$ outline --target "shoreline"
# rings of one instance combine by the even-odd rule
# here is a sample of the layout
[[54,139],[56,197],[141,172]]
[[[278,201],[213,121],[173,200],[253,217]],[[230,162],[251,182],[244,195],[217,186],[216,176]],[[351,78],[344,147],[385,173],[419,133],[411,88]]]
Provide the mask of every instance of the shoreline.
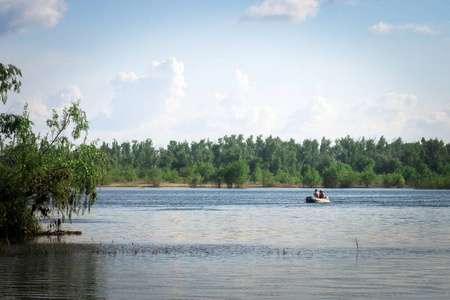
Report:
[[[186,183],[176,183],[162,182],[159,186],[155,186],[149,183],[144,182],[140,181],[134,181],[132,182],[116,182],[104,185],[100,185],[100,188],[109,187],[127,187],[150,188],[219,188],[214,184],[201,184],[196,187],[192,187]],[[311,189],[318,188],[327,189],[325,186],[309,187],[287,184],[279,184],[272,186],[268,187],[258,184],[247,183],[238,188],[300,188]],[[344,189],[353,188],[391,188],[395,189],[400,188],[413,188],[413,187],[406,185],[402,187],[392,186],[394,187],[385,187],[378,185],[372,185],[368,187],[364,185],[357,185],[352,187],[336,187]],[[221,188],[227,189],[226,183]],[[233,188],[237,188],[235,185]]]
[[[152,188],[165,188],[169,187],[174,188],[217,188],[217,186],[213,184],[201,184],[196,187],[192,187],[186,183],[170,183],[166,182],[162,183],[158,186],[155,186],[149,183],[141,182],[117,182],[100,186],[101,188],[106,187],[129,187]],[[239,188],[264,188],[263,184],[244,184]],[[272,187],[278,187],[295,188],[300,186],[292,185],[278,185]],[[227,188],[225,183],[221,188]],[[234,185],[233,188],[237,188]]]

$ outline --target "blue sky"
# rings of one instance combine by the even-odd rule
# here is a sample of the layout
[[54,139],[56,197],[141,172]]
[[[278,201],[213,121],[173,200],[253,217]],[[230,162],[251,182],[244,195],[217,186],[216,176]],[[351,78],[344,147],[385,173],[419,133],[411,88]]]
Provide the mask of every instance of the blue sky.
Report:
[[422,138],[438,138],[450,143],[450,0],[419,1],[409,0],[264,0],[214,1],[142,1],[0,0],[0,63],[17,65],[23,73],[21,94],[11,96],[1,111],[20,112],[24,102],[28,103],[31,117],[38,128],[43,128],[53,108],[58,109],[80,98],[90,121],[89,139],[111,142],[114,138],[121,142],[151,138],[157,146],[166,146],[169,141],[197,141],[204,138],[216,139],[231,134],[274,136],[301,141],[307,138],[320,139],[324,136],[333,140],[349,135],[355,138],[379,138],[384,135],[389,141],[401,136],[406,141],[416,141]]

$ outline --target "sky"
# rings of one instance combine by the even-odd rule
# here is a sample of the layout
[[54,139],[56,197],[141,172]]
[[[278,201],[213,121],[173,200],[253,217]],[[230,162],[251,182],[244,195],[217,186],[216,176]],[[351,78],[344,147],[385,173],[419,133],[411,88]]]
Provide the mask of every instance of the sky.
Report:
[[234,134],[272,136],[287,140],[320,139],[324,137],[332,140],[345,137],[378,139],[383,135],[389,142],[399,137],[409,142],[432,138],[450,142],[450,0],[243,0],[211,1],[189,0],[165,1],[121,0],[0,0],[0,63],[17,65],[23,72],[21,94],[10,94],[6,105],[0,106],[0,112],[20,113],[25,103],[37,129],[42,131],[53,109],[60,110],[81,98],[81,107],[86,111],[90,124],[88,139],[108,142],[152,139],[155,145],[165,147],[171,140],[182,141],[216,140],[221,137]]

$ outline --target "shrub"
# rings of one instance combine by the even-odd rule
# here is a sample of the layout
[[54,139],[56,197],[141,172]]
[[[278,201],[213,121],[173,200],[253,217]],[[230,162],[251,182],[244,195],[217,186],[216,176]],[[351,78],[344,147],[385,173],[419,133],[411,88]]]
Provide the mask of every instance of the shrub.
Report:
[[161,184],[163,177],[163,173],[161,169],[157,167],[152,167],[148,172],[148,181],[155,187],[161,186],[159,185]]
[[395,187],[393,186],[400,187],[404,187],[405,183],[403,176],[397,173],[391,173],[387,174],[383,174],[382,177],[382,182],[384,187]]

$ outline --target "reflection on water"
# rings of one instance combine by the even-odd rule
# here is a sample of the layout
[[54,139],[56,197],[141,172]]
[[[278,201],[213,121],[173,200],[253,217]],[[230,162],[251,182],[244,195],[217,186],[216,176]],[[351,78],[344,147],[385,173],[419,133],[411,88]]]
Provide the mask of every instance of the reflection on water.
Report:
[[[64,229],[83,230],[83,235],[63,237],[58,244],[58,239],[41,238],[30,244],[3,246],[0,256],[0,298],[67,298],[122,299],[126,297],[137,299],[192,299],[205,298],[228,299],[290,299],[309,298],[332,299],[392,298],[415,299],[450,299],[450,268],[448,261],[450,250],[449,229],[450,191],[382,190],[327,190],[333,203],[324,205],[306,204],[303,199],[311,191],[300,189],[254,189],[238,190],[194,189],[103,189],[91,214],[77,218]],[[433,200],[428,196],[431,192],[436,196]]]
[[0,264],[1,268],[0,277],[0,296],[6,298],[10,297],[34,299],[39,298],[74,298],[99,295],[104,293],[105,274],[101,272],[102,268],[98,268],[99,256],[94,253],[90,247],[82,246],[54,244],[46,245],[13,245],[11,249],[4,249],[5,252],[0,256]]
[[390,299],[397,297],[405,299],[448,299],[450,269],[442,260],[450,256],[450,251],[434,250],[410,251],[392,248],[359,250],[353,249],[299,249],[260,247],[250,247],[239,245],[220,246],[216,245],[165,246],[103,245],[88,247],[72,244],[64,251],[57,252],[50,250],[47,254],[37,251],[26,253],[26,249],[20,253],[0,256],[1,269],[0,278],[0,295],[4,298],[65,298],[122,299],[129,297],[136,299],[292,299],[306,298],[359,299],[365,298]]

